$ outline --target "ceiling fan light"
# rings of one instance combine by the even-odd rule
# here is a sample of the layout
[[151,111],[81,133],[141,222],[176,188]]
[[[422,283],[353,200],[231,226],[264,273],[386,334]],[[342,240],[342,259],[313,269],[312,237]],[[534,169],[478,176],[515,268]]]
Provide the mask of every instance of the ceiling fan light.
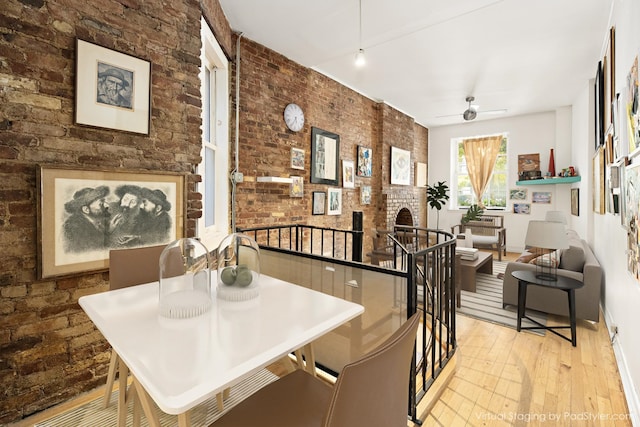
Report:
[[463,116],[464,120],[469,121],[475,119],[477,115],[477,112],[471,109],[468,109],[464,111]]
[[365,56],[364,51],[363,49],[359,49],[359,50],[355,57],[355,65],[359,67],[364,67],[362,66],[366,65],[366,60]]

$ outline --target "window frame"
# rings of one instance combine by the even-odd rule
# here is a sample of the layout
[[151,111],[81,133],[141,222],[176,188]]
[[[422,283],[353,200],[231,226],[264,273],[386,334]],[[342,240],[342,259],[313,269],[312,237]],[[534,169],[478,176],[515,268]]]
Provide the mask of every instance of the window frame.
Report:
[[[229,94],[229,62],[206,21],[202,17],[201,22],[201,36],[202,40],[200,73],[202,110],[202,133],[201,162],[197,167],[197,173],[202,177],[197,186],[197,190],[202,196],[202,216],[197,220],[196,235],[210,251],[214,250],[228,233],[230,228],[229,199],[229,106],[228,102]],[[207,149],[214,154],[213,171],[206,169]],[[205,69],[210,69],[210,84],[206,85],[205,78],[206,74]],[[213,101],[210,109],[206,107],[211,103],[207,100]],[[212,224],[206,224],[210,219],[214,219]],[[209,125],[210,133],[204,128]],[[211,90],[206,93],[207,86]]]
[[[469,206],[459,204],[459,178],[462,174],[458,172],[461,166],[458,160],[459,145],[465,140],[475,138],[485,137],[495,135],[502,135],[505,147],[504,152],[500,152],[496,160],[497,164],[500,158],[504,159],[504,170],[493,171],[491,180],[487,188],[483,194],[483,197],[487,192],[491,192],[491,182],[494,178],[494,174],[498,173],[504,175],[505,184],[504,195],[504,206],[486,206],[485,210],[500,211],[506,211],[508,202],[508,176],[509,166],[508,162],[509,144],[509,136],[507,132],[503,132],[497,134],[477,136],[473,137],[456,137],[451,139],[450,144],[450,151],[451,167],[450,180],[451,184],[450,189],[450,209],[455,210],[466,210]],[[478,203],[471,187],[471,204]]]

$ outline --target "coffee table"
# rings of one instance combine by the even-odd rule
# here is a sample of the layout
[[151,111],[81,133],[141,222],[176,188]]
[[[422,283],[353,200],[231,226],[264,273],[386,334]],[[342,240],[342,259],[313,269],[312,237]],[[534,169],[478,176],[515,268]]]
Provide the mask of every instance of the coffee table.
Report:
[[477,259],[472,261],[466,260],[460,260],[461,270],[461,288],[467,291],[476,292],[476,273],[479,272],[489,274],[493,274],[493,254],[489,252],[483,252],[479,251]]

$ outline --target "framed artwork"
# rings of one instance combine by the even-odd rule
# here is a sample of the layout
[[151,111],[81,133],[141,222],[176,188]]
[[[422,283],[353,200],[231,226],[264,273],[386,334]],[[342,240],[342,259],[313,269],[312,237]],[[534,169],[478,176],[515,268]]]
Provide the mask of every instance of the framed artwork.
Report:
[[593,182],[593,212],[600,214],[605,214],[605,190],[604,192],[605,159],[604,146],[599,146],[595,153],[592,160],[593,170],[592,180]]
[[342,160],[343,168],[343,188],[355,188],[355,173],[354,162],[349,160]]
[[597,66],[596,75],[594,83],[594,121],[595,125],[594,126],[595,131],[594,140],[595,148],[597,148],[604,143],[604,85],[603,66],[602,61],[599,61]]
[[605,58],[605,68],[606,66],[605,79],[606,84],[605,93],[605,97],[604,101],[607,107],[606,110],[606,115],[607,119],[606,124],[607,127],[613,124],[613,107],[612,103],[615,97],[615,27],[610,27],[609,33],[607,51],[607,55]]
[[524,154],[518,155],[518,176],[520,180],[523,180],[539,178],[541,176],[540,167],[540,157],[539,153],[532,153],[530,154]]
[[528,203],[514,203],[513,206],[513,213],[516,214],[530,214],[531,212],[530,204]]
[[533,191],[532,194],[532,203],[545,204],[550,204],[552,195],[551,192],[541,192]]
[[331,185],[339,186],[339,153],[340,139],[338,135],[312,126],[311,143],[311,175],[310,182]]
[[372,177],[372,150],[373,149],[361,146],[357,146],[357,175],[363,177]]
[[410,155],[409,151],[391,146],[391,176],[390,183],[400,185],[410,185],[410,172],[411,168]]
[[640,152],[640,101],[638,71],[638,58],[637,54],[631,68],[627,76],[627,90],[624,99],[624,105],[627,128],[628,151],[629,157],[633,157]]
[[371,186],[367,185],[365,185],[360,187],[360,201],[362,205],[367,205],[371,204]]
[[312,194],[312,215],[324,215],[325,213],[326,197],[326,193],[322,191],[313,191]]
[[510,189],[509,192],[509,196],[510,200],[526,200],[528,196],[528,190],[526,189],[522,189],[519,188],[515,189]]
[[290,197],[303,197],[303,177],[299,176],[291,176],[292,182],[291,181],[290,192]]
[[625,174],[626,179],[624,193],[624,209],[625,227],[627,231],[627,267],[629,272],[639,284],[640,282],[640,246],[638,229],[640,218],[640,164],[634,164],[626,167]]
[[172,174],[125,171],[79,170],[43,166],[38,169],[38,271],[40,278],[45,278],[108,269],[109,250],[162,244],[166,244],[184,236],[185,218],[185,176],[178,174]]
[[295,169],[304,170],[305,168],[305,151],[302,149],[295,148],[291,148],[291,168]]
[[427,187],[427,163],[415,162],[415,187]]
[[151,87],[151,62],[78,39],[76,39],[76,48],[75,122],[79,124],[119,130],[149,135]]
[[328,215],[340,215],[342,208],[342,189],[329,188],[327,193],[328,203],[328,209],[327,211]]
[[579,188],[572,188],[571,191],[571,214],[575,216],[579,216]]

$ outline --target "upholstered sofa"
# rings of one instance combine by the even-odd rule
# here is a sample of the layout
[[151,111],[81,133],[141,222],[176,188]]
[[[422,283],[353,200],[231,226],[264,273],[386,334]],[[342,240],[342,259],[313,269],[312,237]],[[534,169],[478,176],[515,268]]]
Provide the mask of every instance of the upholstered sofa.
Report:
[[[569,242],[569,248],[561,251],[558,269],[558,275],[574,278],[584,283],[584,286],[575,292],[576,310],[576,318],[595,322],[599,322],[599,307],[603,272],[599,263],[586,241],[582,240],[574,230],[568,230],[567,235]],[[568,302],[565,292],[558,290],[536,286],[529,286],[527,292],[527,308],[551,314],[568,316]],[[517,306],[518,300],[518,281],[511,275],[511,271],[522,270],[528,270],[535,271],[536,265],[531,262],[532,254],[526,251],[514,262],[508,262],[503,280],[503,306],[509,305]]]

